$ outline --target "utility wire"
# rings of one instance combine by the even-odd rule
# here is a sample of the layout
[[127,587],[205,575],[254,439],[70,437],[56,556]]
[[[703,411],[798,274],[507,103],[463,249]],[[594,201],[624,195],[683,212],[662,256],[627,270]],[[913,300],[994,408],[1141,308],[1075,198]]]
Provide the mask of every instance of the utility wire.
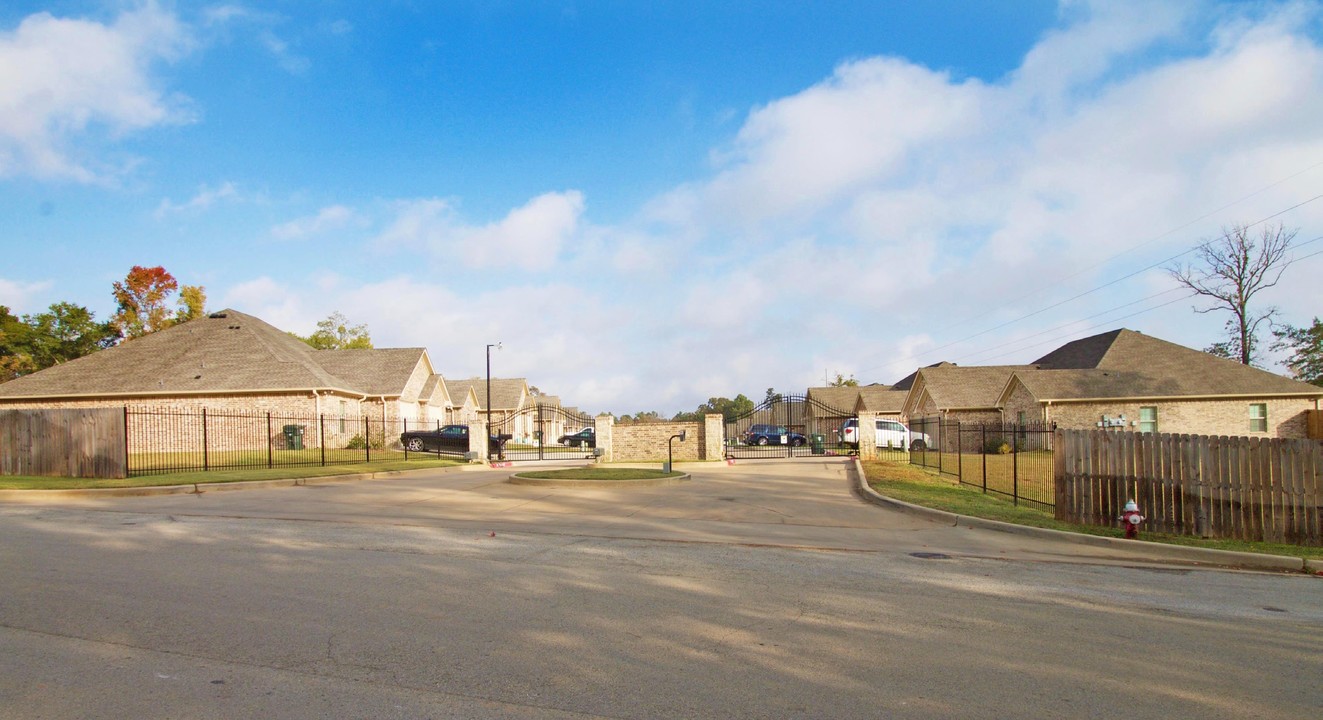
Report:
[[[1177,254],[1065,299],[966,337],[924,351],[915,355],[916,359],[924,357],[943,349],[968,341],[1030,318],[1082,298],[1185,256],[1200,249],[1217,240],[1211,239],[1195,245]],[[1323,193],[1260,219],[1244,226],[1248,228],[1261,224],[1286,213],[1323,198]],[[1315,238],[1300,245],[1302,246],[1311,243],[1320,238]],[[863,372],[877,368],[869,368],[860,372]]]

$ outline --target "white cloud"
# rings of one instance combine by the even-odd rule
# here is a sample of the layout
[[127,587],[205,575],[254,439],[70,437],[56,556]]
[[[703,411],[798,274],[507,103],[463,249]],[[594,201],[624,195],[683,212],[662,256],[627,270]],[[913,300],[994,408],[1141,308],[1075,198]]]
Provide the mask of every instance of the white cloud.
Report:
[[182,98],[167,96],[149,72],[156,63],[178,59],[193,45],[187,29],[171,13],[161,10],[155,3],[148,3],[105,24],[83,19],[57,18],[46,12],[27,16],[15,30],[0,34],[0,176],[28,175],[42,179],[60,179],[88,182],[103,180],[121,170],[108,165],[98,152],[100,142],[160,125],[186,122],[192,119]]
[[200,212],[209,209],[218,202],[224,200],[235,200],[239,197],[237,187],[234,183],[227,181],[214,189],[204,185],[200,187],[198,192],[191,198],[181,203],[177,204],[167,198],[162,200],[155,211],[154,216],[158,221],[172,215]]
[[373,242],[381,248],[396,247],[425,250],[439,261],[449,263],[457,260],[472,268],[513,266],[532,271],[547,270],[556,263],[568,242],[581,230],[580,219],[584,209],[583,195],[577,191],[543,194],[512,210],[501,220],[480,226],[466,224],[458,215],[450,202],[440,199],[401,201],[394,206],[394,220]]
[[28,282],[13,281],[0,277],[0,305],[8,307],[13,314],[21,314],[37,311],[34,307],[34,298],[50,289],[54,283],[50,281]]
[[[834,370],[863,382],[891,382],[938,360],[1005,363],[1029,361],[1068,339],[1125,325],[1199,349],[1217,337],[1222,318],[1192,315],[1188,302],[1126,318],[1154,303],[1102,313],[1168,287],[1159,269],[1053,309],[1052,304],[1171,256],[1230,223],[1255,220],[1318,194],[1323,158],[1323,52],[1301,25],[1315,20],[1296,6],[1267,17],[1223,17],[1217,26],[1185,7],[1070,3],[1064,28],[1047,35],[1007,77],[969,80],[892,57],[847,61],[822,82],[753,110],[707,174],[652,199],[632,222],[609,228],[590,223],[581,192],[542,194],[492,220],[468,218],[454,199],[428,198],[392,203],[372,243],[420,261],[408,275],[371,281],[310,271],[303,291],[264,278],[235,288],[226,301],[288,329],[305,329],[336,308],[369,327],[378,346],[427,346],[438,371],[458,378],[483,372],[485,344],[504,341],[492,364],[497,376],[522,376],[565,401],[593,411],[688,410],[712,396],[799,390]],[[1320,308],[1319,256],[1291,269],[1269,298],[1296,324],[1308,323]],[[342,205],[272,228],[273,235],[294,238],[330,230],[359,216]],[[1306,238],[1319,235],[1323,201],[1282,217]]]
[[333,205],[321,209],[315,216],[297,219],[275,226],[271,229],[271,236],[281,240],[298,240],[353,226],[362,226],[366,221],[350,208],[342,205]]

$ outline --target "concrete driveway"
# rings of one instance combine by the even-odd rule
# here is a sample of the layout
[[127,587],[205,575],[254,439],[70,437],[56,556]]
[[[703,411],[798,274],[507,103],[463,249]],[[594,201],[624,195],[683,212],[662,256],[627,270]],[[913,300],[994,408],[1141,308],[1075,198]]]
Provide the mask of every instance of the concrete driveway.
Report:
[[554,463],[518,463],[512,468],[487,469],[477,466],[433,472],[424,471],[366,481],[315,481],[303,486],[237,490],[223,486],[200,486],[202,493],[126,499],[101,497],[91,493],[56,503],[106,510],[191,515],[466,528],[480,532],[526,532],[685,542],[703,542],[871,552],[939,552],[979,557],[1084,563],[1171,564],[1170,558],[1154,557],[1142,543],[1132,547],[1097,547],[998,532],[952,527],[952,523],[895,511],[866,501],[854,489],[849,458],[738,461],[735,465],[705,463],[676,466],[692,475],[691,482],[673,486],[605,489],[528,487],[505,482],[513,472],[571,466]]
[[1144,562],[1139,555],[944,525],[868,504],[853,494],[843,461],[805,460],[702,468],[687,485],[602,491],[507,485],[503,470],[426,473],[383,480],[143,498],[87,498],[0,507],[0,717],[291,717],[656,718],[1095,717],[1314,718],[1323,708],[1323,584],[1308,576],[1214,571]]

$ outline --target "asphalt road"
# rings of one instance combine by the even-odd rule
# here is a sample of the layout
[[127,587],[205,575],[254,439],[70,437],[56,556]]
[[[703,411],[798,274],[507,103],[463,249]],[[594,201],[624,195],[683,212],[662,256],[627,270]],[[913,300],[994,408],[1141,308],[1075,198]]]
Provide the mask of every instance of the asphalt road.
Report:
[[501,482],[509,471],[435,473],[385,480],[203,494],[0,505],[0,718],[587,718],[1004,718],[1315,718],[1323,716],[1323,581],[1303,575],[1233,572],[1150,562],[1138,551],[1080,546],[989,531],[950,527],[862,502],[851,493],[844,462],[815,460],[704,468],[687,485],[613,490],[526,487]]

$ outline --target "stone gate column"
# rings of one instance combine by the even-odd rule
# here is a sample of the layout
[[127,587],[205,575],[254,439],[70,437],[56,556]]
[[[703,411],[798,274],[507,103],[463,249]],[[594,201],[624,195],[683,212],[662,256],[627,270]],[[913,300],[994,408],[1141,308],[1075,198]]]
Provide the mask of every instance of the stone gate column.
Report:
[[876,423],[879,413],[873,412],[860,412],[858,419],[859,424],[856,433],[859,443],[859,458],[865,460],[877,459],[877,440]]
[[700,459],[709,461],[720,460],[724,458],[724,416],[720,414],[705,414],[704,419],[704,435],[705,441]]
[[467,458],[471,460],[481,460],[486,462],[488,457],[489,443],[486,421],[481,417],[471,421],[468,426],[469,430],[469,445]]
[[597,449],[601,450],[600,462],[613,462],[613,435],[614,417],[608,413],[596,416],[594,423]]

